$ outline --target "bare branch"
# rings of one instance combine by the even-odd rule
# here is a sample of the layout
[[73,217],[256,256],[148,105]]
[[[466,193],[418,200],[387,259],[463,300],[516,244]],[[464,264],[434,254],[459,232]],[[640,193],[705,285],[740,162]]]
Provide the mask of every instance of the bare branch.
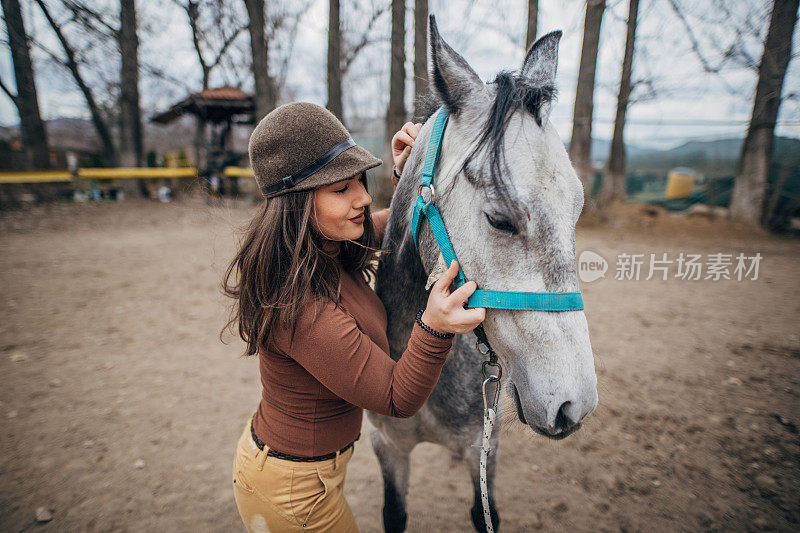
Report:
[[66,38],[61,27],[51,15],[43,0],[34,0],[41,10],[58,39],[66,56],[66,62],[58,61],[67,67],[72,74],[74,80],[79,87],[85,99],[91,115],[93,123],[103,146],[104,155],[107,163],[113,164],[116,159],[116,153],[108,126],[101,113],[93,92],[84,79],[78,67],[73,47]]
[[[103,36],[115,39],[118,39],[119,30],[106,21],[100,13],[91,9],[81,2],[74,0],[63,0],[63,4],[68,10],[74,14],[75,18],[81,22],[83,26],[96,32]],[[97,24],[101,25],[107,32],[106,34],[94,25]]]
[[389,4],[382,4],[380,8],[374,11],[368,22],[367,26],[362,35],[358,43],[353,46],[343,54],[345,57],[341,67],[342,75],[346,74],[353,61],[357,56],[360,51],[368,45],[377,42],[382,42],[386,39],[370,39],[370,33],[376,23],[384,13],[388,12]]
[[204,73],[204,82],[206,78],[209,68],[203,57],[200,41],[200,32],[198,28],[199,8],[198,3],[190,0],[185,6],[183,6],[187,14],[192,32],[193,44],[197,54],[200,63]]
[[217,54],[216,58],[210,66],[211,69],[217,66],[229,47],[247,27],[247,25],[237,27],[234,32],[224,41],[222,46]]
[[691,42],[693,50],[701,62],[705,71],[711,73],[719,73],[721,69],[720,66],[712,66],[710,62],[705,58],[700,50],[699,42],[694,33],[689,23],[685,17],[682,11],[677,4],[676,0],[668,0],[668,2],[683,25]]
[[16,106],[18,106],[18,99],[17,95],[13,94],[3,81],[1,76],[0,79],[0,87],[7,95],[15,105]]

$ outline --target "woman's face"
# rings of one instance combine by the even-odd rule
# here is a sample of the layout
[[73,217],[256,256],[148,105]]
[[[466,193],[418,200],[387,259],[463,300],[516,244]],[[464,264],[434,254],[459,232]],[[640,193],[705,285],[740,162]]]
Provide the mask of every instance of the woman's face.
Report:
[[350,179],[317,188],[314,193],[314,214],[313,221],[317,229],[326,239],[338,241],[359,239],[363,234],[364,228],[365,207],[370,204],[372,200],[365,187],[366,174],[362,173]]

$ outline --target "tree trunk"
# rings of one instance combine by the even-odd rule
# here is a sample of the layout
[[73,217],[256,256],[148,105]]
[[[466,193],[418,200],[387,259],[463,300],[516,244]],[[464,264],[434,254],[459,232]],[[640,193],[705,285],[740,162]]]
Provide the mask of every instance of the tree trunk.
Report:
[[538,19],[538,0],[528,0],[528,16],[527,20],[526,43],[525,47],[526,51],[529,49],[536,39]]
[[421,121],[422,115],[422,111],[421,102],[428,90],[427,67],[427,36],[428,14],[428,0],[415,0],[415,5],[414,14],[415,20],[414,27],[415,31],[414,44],[414,66],[415,118]]
[[49,152],[44,124],[41,119],[29,47],[19,2],[18,0],[2,0],[1,4],[5,20],[12,57],[17,90],[17,94],[12,99],[18,110],[20,118],[20,133],[25,152],[26,166],[30,169],[45,169],[50,167]]
[[637,22],[639,0],[630,0],[626,42],[621,77],[614,128],[609,157],[598,204],[603,207],[614,201],[623,199],[625,195],[627,170],[626,165],[626,151],[624,141],[624,130],[631,91],[631,78]]
[[753,110],[746,137],[742,149],[730,205],[730,217],[750,227],[759,227],[763,225],[764,202],[766,187],[773,155],[774,130],[780,104],[783,84],[792,49],[792,36],[797,17],[798,0],[775,0],[760,65]]
[[265,0],[244,0],[249,19],[248,27],[250,36],[252,60],[252,70],[254,78],[255,96],[255,118],[257,122],[275,108],[277,101],[277,90],[274,79],[269,74],[268,42],[265,37]]
[[139,90],[138,40],[135,7],[135,0],[120,0],[120,29],[118,36],[121,59],[120,92],[120,134],[119,153],[121,166],[139,167],[143,159],[142,129]]
[[107,124],[101,113],[90,88],[86,83],[81,74],[76,59],[74,49],[66,39],[60,27],[51,16],[49,11],[42,0],[35,0],[39,6],[57,37],[63,49],[66,56],[65,66],[69,69],[76,83],[83,94],[90,112],[92,123],[102,144],[102,155],[104,162],[107,166],[117,166],[117,153]]
[[388,205],[392,192],[392,183],[389,175],[391,171],[392,162],[390,142],[392,137],[403,125],[406,121],[406,112],[404,99],[405,89],[405,0],[392,0],[391,64],[390,77],[390,98],[386,117],[385,154],[382,177],[378,182],[377,199],[376,205]]
[[327,71],[328,99],[326,107],[336,116],[344,122],[343,115],[342,90],[342,67],[341,44],[340,11],[340,4],[339,0],[329,0],[329,17],[328,40]]
[[591,188],[593,184],[594,173],[591,162],[591,138],[593,103],[593,96],[595,81],[596,64],[601,25],[603,15],[605,7],[605,0],[588,0],[587,5],[577,87],[574,108],[572,133],[569,150],[569,156],[583,185],[586,206],[590,205],[591,193]]

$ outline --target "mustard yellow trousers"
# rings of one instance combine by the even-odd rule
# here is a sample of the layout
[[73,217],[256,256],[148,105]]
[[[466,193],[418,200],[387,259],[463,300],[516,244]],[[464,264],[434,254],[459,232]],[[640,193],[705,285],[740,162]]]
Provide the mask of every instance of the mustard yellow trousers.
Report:
[[268,446],[260,451],[253,441],[250,432],[249,419],[238,442],[233,464],[233,487],[236,504],[245,526],[249,532],[309,532],[351,533],[358,531],[353,514],[343,494],[344,484],[347,465],[354,451],[354,446],[330,460],[310,462],[298,462],[267,456]]

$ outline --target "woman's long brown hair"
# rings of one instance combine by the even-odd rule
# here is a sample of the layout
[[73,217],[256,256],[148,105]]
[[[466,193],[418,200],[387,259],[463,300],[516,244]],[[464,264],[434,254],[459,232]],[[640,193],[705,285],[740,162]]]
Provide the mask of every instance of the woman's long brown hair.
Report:
[[[364,233],[355,241],[342,241],[337,259],[323,250],[323,237],[312,224],[314,189],[281,195],[265,200],[258,212],[240,232],[243,236],[238,251],[226,270],[221,287],[224,294],[233,299],[229,320],[220,333],[220,340],[225,330],[238,322],[238,334],[247,345],[245,355],[253,355],[267,348],[271,332],[278,326],[290,331],[293,338],[298,315],[315,297],[328,298],[340,306],[338,262],[343,270],[362,275],[368,283],[375,279],[376,267],[373,260],[379,248],[371,218],[369,206],[365,206]],[[360,178],[366,188],[366,172]]]

